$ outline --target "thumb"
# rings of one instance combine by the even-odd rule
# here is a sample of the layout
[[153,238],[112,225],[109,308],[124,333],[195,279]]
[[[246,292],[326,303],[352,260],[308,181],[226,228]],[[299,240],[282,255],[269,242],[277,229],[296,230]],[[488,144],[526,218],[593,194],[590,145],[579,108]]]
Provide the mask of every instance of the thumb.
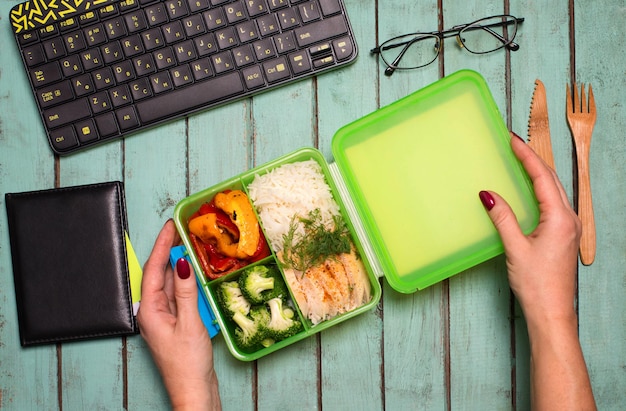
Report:
[[489,191],[479,191],[479,197],[502,240],[505,250],[511,249],[525,237],[521,229],[513,211],[507,202],[496,193]]
[[177,259],[174,280],[174,294],[176,303],[178,320],[184,324],[189,320],[199,318],[199,314],[197,305],[198,291],[193,270],[188,261],[184,258]]

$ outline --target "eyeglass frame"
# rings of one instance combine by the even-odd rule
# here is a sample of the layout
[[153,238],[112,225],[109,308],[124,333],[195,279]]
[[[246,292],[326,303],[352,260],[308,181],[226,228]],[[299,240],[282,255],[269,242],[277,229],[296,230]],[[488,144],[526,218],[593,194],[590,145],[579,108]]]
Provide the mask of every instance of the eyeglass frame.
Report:
[[[506,14],[501,14],[482,18],[466,24],[456,25],[449,29],[441,31],[438,30],[430,32],[419,32],[400,35],[387,40],[380,45],[370,50],[370,54],[378,54],[381,59],[387,66],[385,70],[385,76],[391,76],[397,70],[409,70],[421,68],[432,64],[438,57],[443,47],[443,39],[456,36],[458,44],[467,51],[473,54],[487,54],[505,48],[511,51],[517,51],[520,45],[513,41],[517,33],[516,29],[512,38],[507,39],[490,29],[488,27],[501,26],[515,24],[515,27],[524,21],[524,18],[518,18],[514,16]],[[475,29],[479,28],[484,29],[503,43],[500,47],[484,52],[476,52],[466,48],[463,41],[460,37],[463,31],[471,27],[481,21],[501,17],[512,18],[509,20],[484,26],[479,24]],[[398,67],[397,65],[411,45],[428,37],[437,38],[437,50],[433,59],[429,62],[419,66],[407,68]],[[393,48],[405,46],[390,65],[382,56],[382,52],[386,43],[390,43],[394,40],[410,36],[416,37],[403,43],[393,44]]]

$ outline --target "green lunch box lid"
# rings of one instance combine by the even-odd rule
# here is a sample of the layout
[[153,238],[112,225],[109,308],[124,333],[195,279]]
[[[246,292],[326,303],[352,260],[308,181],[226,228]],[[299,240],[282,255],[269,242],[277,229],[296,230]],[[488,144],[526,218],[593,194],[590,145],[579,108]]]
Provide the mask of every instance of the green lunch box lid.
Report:
[[482,190],[492,190],[504,197],[515,213],[523,232],[528,234],[536,227],[539,217],[538,207],[530,179],[510,148],[510,135],[486,83],[482,75],[470,70],[461,70],[341,128],[333,137],[332,150],[335,161],[379,265],[389,284],[398,292],[409,293],[429,286],[503,253],[502,242],[477,195]]

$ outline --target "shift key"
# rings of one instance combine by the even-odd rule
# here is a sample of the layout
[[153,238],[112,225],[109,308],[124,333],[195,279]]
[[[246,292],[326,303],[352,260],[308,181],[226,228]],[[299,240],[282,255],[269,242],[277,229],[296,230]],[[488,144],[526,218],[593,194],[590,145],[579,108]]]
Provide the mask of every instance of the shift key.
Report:
[[304,47],[320,41],[329,39],[339,35],[347,33],[348,29],[346,22],[343,15],[337,15],[302,27],[295,30],[295,37],[300,47]]
[[87,99],[81,99],[66,103],[43,111],[44,119],[48,128],[53,128],[68,124],[80,119],[90,116],[91,113]]

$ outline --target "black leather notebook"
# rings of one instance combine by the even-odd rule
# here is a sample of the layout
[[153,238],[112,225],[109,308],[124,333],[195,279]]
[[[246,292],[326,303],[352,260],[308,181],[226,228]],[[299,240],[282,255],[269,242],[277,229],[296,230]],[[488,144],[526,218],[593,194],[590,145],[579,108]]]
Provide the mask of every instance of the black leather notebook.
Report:
[[21,345],[25,346],[133,334],[138,331],[132,308],[126,245],[127,222],[123,184],[119,182],[105,183],[29,192],[5,194]]

